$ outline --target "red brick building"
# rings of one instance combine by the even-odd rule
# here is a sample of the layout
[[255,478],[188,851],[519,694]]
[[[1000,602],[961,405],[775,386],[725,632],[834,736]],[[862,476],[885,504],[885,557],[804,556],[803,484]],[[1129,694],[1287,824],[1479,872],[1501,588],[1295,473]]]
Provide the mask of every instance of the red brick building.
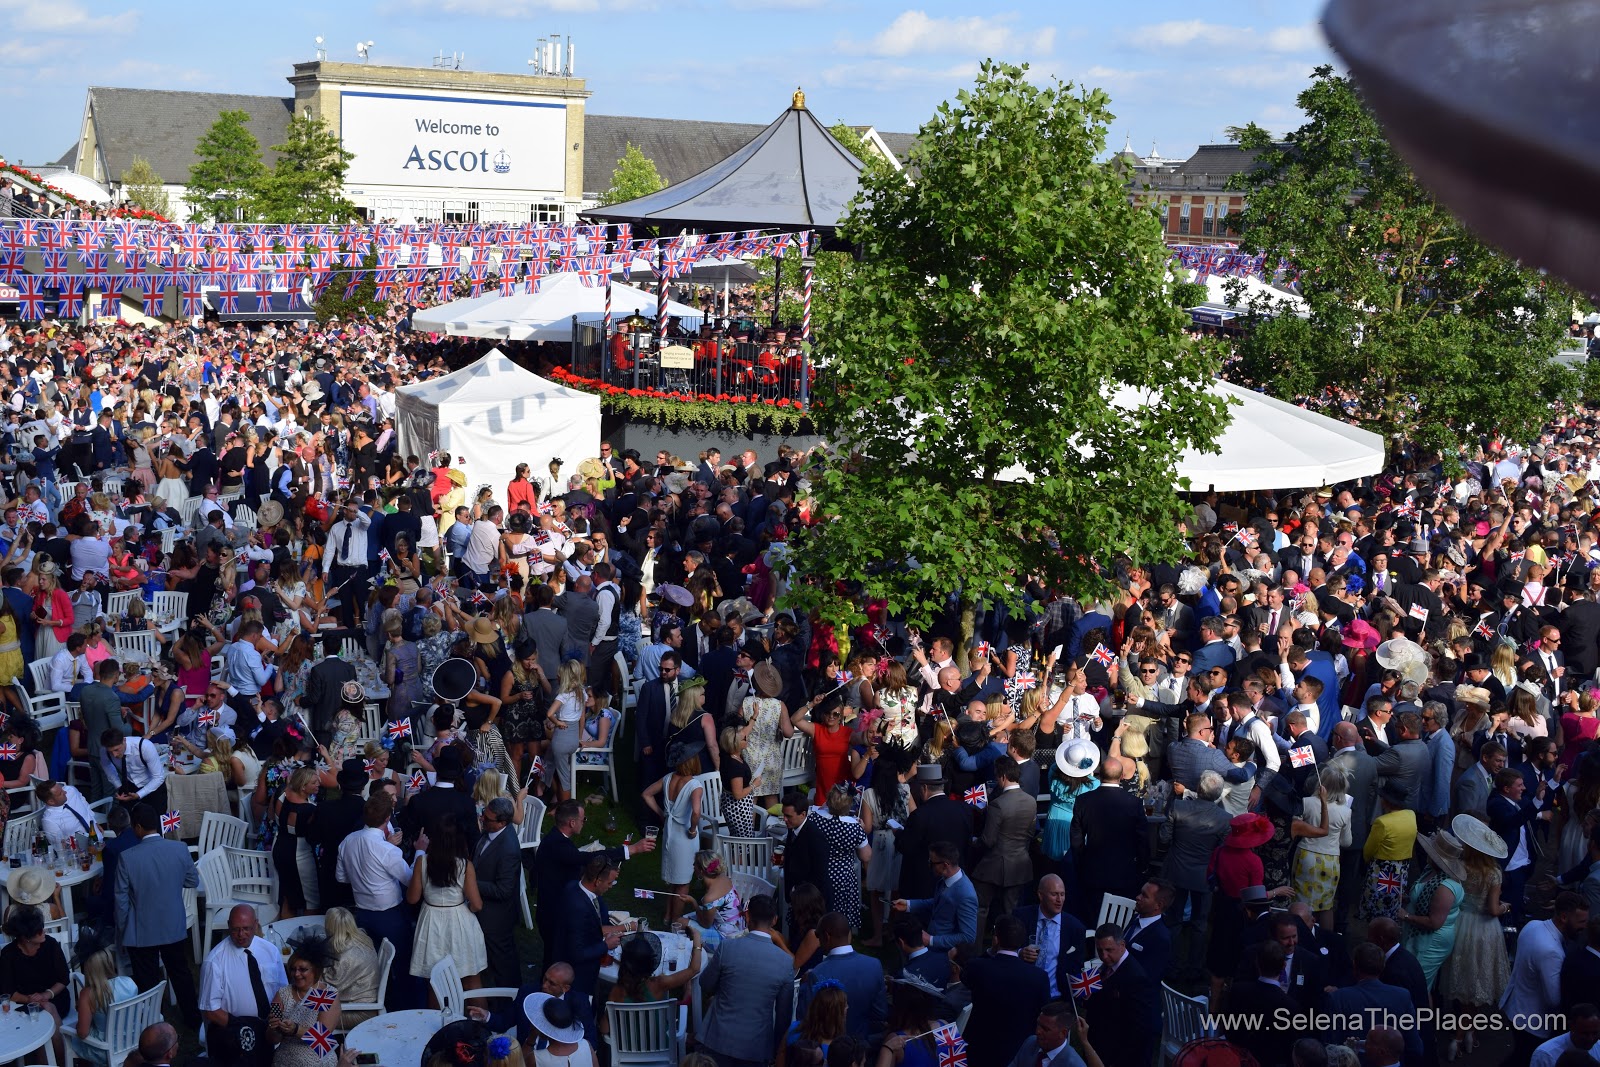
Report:
[[1168,245],[1232,244],[1237,238],[1227,228],[1227,216],[1243,208],[1244,194],[1228,189],[1230,178],[1252,167],[1259,151],[1242,149],[1235,143],[1201,145],[1187,160],[1178,161],[1157,156],[1140,157],[1127,146],[1116,157],[1128,166],[1130,189],[1136,200],[1157,203],[1162,216]]

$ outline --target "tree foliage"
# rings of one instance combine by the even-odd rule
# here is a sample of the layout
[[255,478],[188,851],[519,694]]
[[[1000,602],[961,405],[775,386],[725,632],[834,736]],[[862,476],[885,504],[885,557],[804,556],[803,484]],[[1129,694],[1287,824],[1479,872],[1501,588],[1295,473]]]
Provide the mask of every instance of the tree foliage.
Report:
[[326,223],[350,220],[359,217],[355,204],[343,195],[345,176],[354,154],[346,150],[321,118],[295,116],[290,119],[285,143],[272,147],[278,158],[272,171],[261,176],[256,187],[256,209],[261,220],[273,223]]
[[196,145],[196,162],[191,166],[185,200],[198,215],[213,221],[251,220],[255,218],[255,200],[259,182],[266,173],[259,143],[246,125],[250,116],[244,110],[222,111]]
[[135,155],[129,167],[120,177],[124,195],[128,202],[147,211],[154,212],[168,218],[172,217],[170,198],[164,187],[163,178],[144,157]]
[[1247,195],[1246,207],[1231,218],[1243,249],[1292,263],[1310,315],[1254,319],[1230,375],[1240,375],[1283,397],[1307,399],[1375,429],[1430,449],[1447,449],[1487,430],[1526,440],[1576,388],[1576,376],[1555,361],[1573,299],[1567,287],[1523,267],[1481,241],[1422,189],[1350,82],[1322,66],[1297,100],[1308,120],[1279,145],[1254,124],[1243,132],[1240,148],[1258,151],[1257,166],[1233,180]]
[[619,160],[613,172],[610,186],[601,197],[599,203],[603,206],[625,202],[651,194],[665,187],[666,183],[659,173],[652,159],[646,157],[636,145],[628,141],[624,154]]
[[[812,479],[820,521],[794,539],[797,572],[818,578],[790,594],[802,606],[842,620],[853,613],[834,593],[834,580],[855,580],[913,620],[926,621],[951,592],[1016,603],[1028,575],[1080,594],[1104,589],[1089,561],[1107,565],[1123,552],[1143,560],[1171,557],[1182,507],[1174,487],[1176,459],[1187,446],[1208,448],[1224,420],[1222,406],[1203,387],[1218,371],[1214,357],[1185,337],[1187,288],[1170,285],[1159,220],[1151,209],[1133,205],[1119,173],[1099,162],[1111,116],[1105,94],[1058,83],[1036,87],[1019,67],[986,62],[975,86],[939,108],[913,148],[914,183],[901,172],[872,172],[843,227],[843,237],[861,252],[850,279],[816,324],[824,353],[813,418],[835,448]],[[1014,464],[1027,469],[1032,481],[1011,480]],[[1145,389],[1160,399],[1140,404]]]

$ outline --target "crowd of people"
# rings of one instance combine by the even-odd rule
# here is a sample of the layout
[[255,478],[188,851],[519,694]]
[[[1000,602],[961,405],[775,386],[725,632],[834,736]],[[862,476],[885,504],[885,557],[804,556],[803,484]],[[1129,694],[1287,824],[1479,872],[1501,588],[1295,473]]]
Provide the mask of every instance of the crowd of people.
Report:
[[[72,943],[81,989],[45,924],[65,918],[60,891],[38,864],[11,871],[0,994],[63,1019],[60,1040],[90,1059],[110,1006],[168,980],[179,1021],[202,1034],[212,1062],[310,1064],[335,1055],[311,1039],[387,1009],[423,1007],[436,966],[450,961],[465,988],[518,988],[443,1029],[423,1060],[586,1065],[603,1058],[607,1004],[704,999],[693,1047],[717,1065],[822,1064],[1148,1067],[1185,994],[1203,996],[1214,1027],[1189,1053],[1249,1055],[1259,1065],[1431,1064],[1511,1041],[1511,1063],[1555,1064],[1597,1047],[1600,1019],[1588,981],[1600,974],[1600,757],[1600,603],[1596,418],[1579,412],[1522,445],[1490,440],[1448,467],[1406,455],[1373,480],[1281,495],[1197,496],[1183,561],[1103,561],[1112,597],[1079,601],[1029,581],[1020,605],[983,604],[965,633],[960,604],[915,628],[870,598],[849,632],[786,608],[789,532],[811,520],[805,451],[641,455],[597,441],[596,454],[473,488],[451,456],[398,452],[393,389],[458,365],[472,350],[409,333],[398,308],[382,321],[287,327],[0,324],[1,473],[10,499],[0,525],[0,785],[42,810],[41,828],[59,849],[104,832],[104,871]],[[276,873],[277,900],[236,907],[194,977],[182,891],[201,882],[189,850],[162,831],[174,775],[219,773]],[[664,963],[661,942],[610,921],[618,875],[638,862],[691,949],[681,967]],[[588,809],[574,774],[585,765],[620,775],[638,834],[615,848],[582,847]],[[742,893],[714,834],[774,841],[773,893]],[[310,914],[322,927],[279,951],[265,924]],[[74,708],[66,727],[47,734],[29,711],[56,693]],[[541,957],[518,946],[527,885]],[[169,1062],[173,1030],[152,1027],[146,1062]]]

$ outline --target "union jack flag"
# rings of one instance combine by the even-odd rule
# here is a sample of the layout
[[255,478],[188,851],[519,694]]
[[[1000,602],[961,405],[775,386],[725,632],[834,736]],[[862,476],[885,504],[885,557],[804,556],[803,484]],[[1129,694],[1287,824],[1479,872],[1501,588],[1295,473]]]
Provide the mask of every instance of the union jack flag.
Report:
[[190,318],[203,315],[204,311],[203,291],[197,282],[190,280],[186,280],[182,283],[181,296],[181,312],[183,317]]
[[305,1032],[302,1039],[319,1057],[330,1055],[335,1051],[335,1042],[331,1031],[319,1023],[313,1023]]
[[413,773],[408,780],[408,785],[413,792],[421,792],[427,785],[426,775],[420,770],[413,772]]
[[1236,536],[1238,541],[1243,545],[1251,548],[1255,547],[1257,540],[1257,535],[1253,530],[1245,529],[1241,529]]
[[100,288],[107,277],[108,271],[108,255],[103,252],[87,252],[80,256],[84,266],[85,276],[96,283],[95,287]]
[[1299,768],[1315,764],[1315,753],[1310,747],[1303,746],[1290,749],[1289,753],[1293,767]]
[[1237,523],[1230,521],[1226,521],[1221,524],[1222,531],[1231,534],[1237,533],[1239,527]]
[[1403,883],[1399,877],[1388,873],[1381,873],[1374,879],[1378,889],[1392,892],[1397,894],[1402,891]]
[[304,1004],[320,1012],[334,1006],[337,998],[337,992],[331,989],[317,988],[308,992],[304,999]]
[[17,744],[10,743],[0,744],[0,761],[7,760],[16,760],[19,756],[19,748]]
[[1099,968],[1086,965],[1082,973],[1069,979],[1070,990],[1074,999],[1085,999],[1102,988],[1103,981]]
[[19,299],[19,317],[25,320],[37,321],[43,319],[45,314],[45,286],[44,279],[35,275],[28,275],[18,279]]
[[992,652],[992,647],[989,642],[984,641],[976,644],[973,649],[973,654],[976,659],[981,660],[987,660],[990,656]]
[[161,819],[161,831],[163,835],[174,833],[182,826],[182,814],[177,811],[169,811],[162,814]]
[[1425,623],[1429,617],[1429,613],[1428,609],[1419,604],[1415,604],[1408,610],[1408,616],[1419,620]]
[[82,287],[82,279],[77,277],[65,278],[65,283],[58,289],[58,317],[70,319],[76,318],[82,313],[84,298]]
[[215,710],[208,708],[204,708],[198,713],[196,721],[197,725],[203,727],[211,727],[217,725],[219,719],[219,715]]
[[167,276],[162,274],[144,274],[137,277],[145,314],[153,317],[161,314],[163,308]]
[[370,775],[377,767],[377,760],[368,758],[363,760],[363,766],[365,771]]
[[224,285],[218,290],[217,297],[219,314],[238,315],[241,283],[237,277],[230,275],[226,277]]
[[47,251],[41,254],[41,268],[40,272],[50,286],[57,287],[64,285],[70,276],[67,271],[67,258],[65,252],[55,251]]
[[1038,685],[1038,677],[1031,671],[1019,671],[1013,676],[1012,681],[1016,688],[1020,690],[1028,690],[1034,688]]
[[1419,510],[1415,505],[1409,502],[1405,502],[1395,509],[1395,515],[1407,518],[1415,518],[1419,516]]
[[950,1033],[955,1029],[953,1025],[942,1028],[936,1032],[937,1050],[939,1054],[939,1067],[967,1067],[967,1043],[956,1033]]
[[855,679],[853,673],[846,670],[839,670],[836,675],[836,679],[840,687],[848,684]]
[[979,784],[966,790],[963,795],[963,801],[980,809],[986,808],[988,801],[988,793],[986,784]]
[[387,735],[392,739],[397,740],[403,738],[410,737],[412,732],[411,723],[407,718],[388,723],[386,729]]
[[1492,640],[1496,635],[1495,631],[1484,619],[1480,619],[1474,629],[1474,635],[1482,638],[1486,640]]
[[1091,659],[1105,667],[1109,667],[1117,660],[1114,652],[1102,644],[1098,644],[1091,654]]
[[633,895],[635,899],[653,900],[656,896],[655,892],[651,890],[637,888],[633,890]]

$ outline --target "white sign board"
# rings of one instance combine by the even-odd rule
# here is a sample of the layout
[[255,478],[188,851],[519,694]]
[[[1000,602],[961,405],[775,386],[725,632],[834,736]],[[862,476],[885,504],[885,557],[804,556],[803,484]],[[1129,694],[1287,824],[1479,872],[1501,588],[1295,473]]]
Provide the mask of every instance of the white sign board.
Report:
[[566,109],[562,104],[480,98],[342,91],[340,134],[344,148],[355,154],[346,176],[346,185],[420,186],[499,191],[561,192],[565,186]]

